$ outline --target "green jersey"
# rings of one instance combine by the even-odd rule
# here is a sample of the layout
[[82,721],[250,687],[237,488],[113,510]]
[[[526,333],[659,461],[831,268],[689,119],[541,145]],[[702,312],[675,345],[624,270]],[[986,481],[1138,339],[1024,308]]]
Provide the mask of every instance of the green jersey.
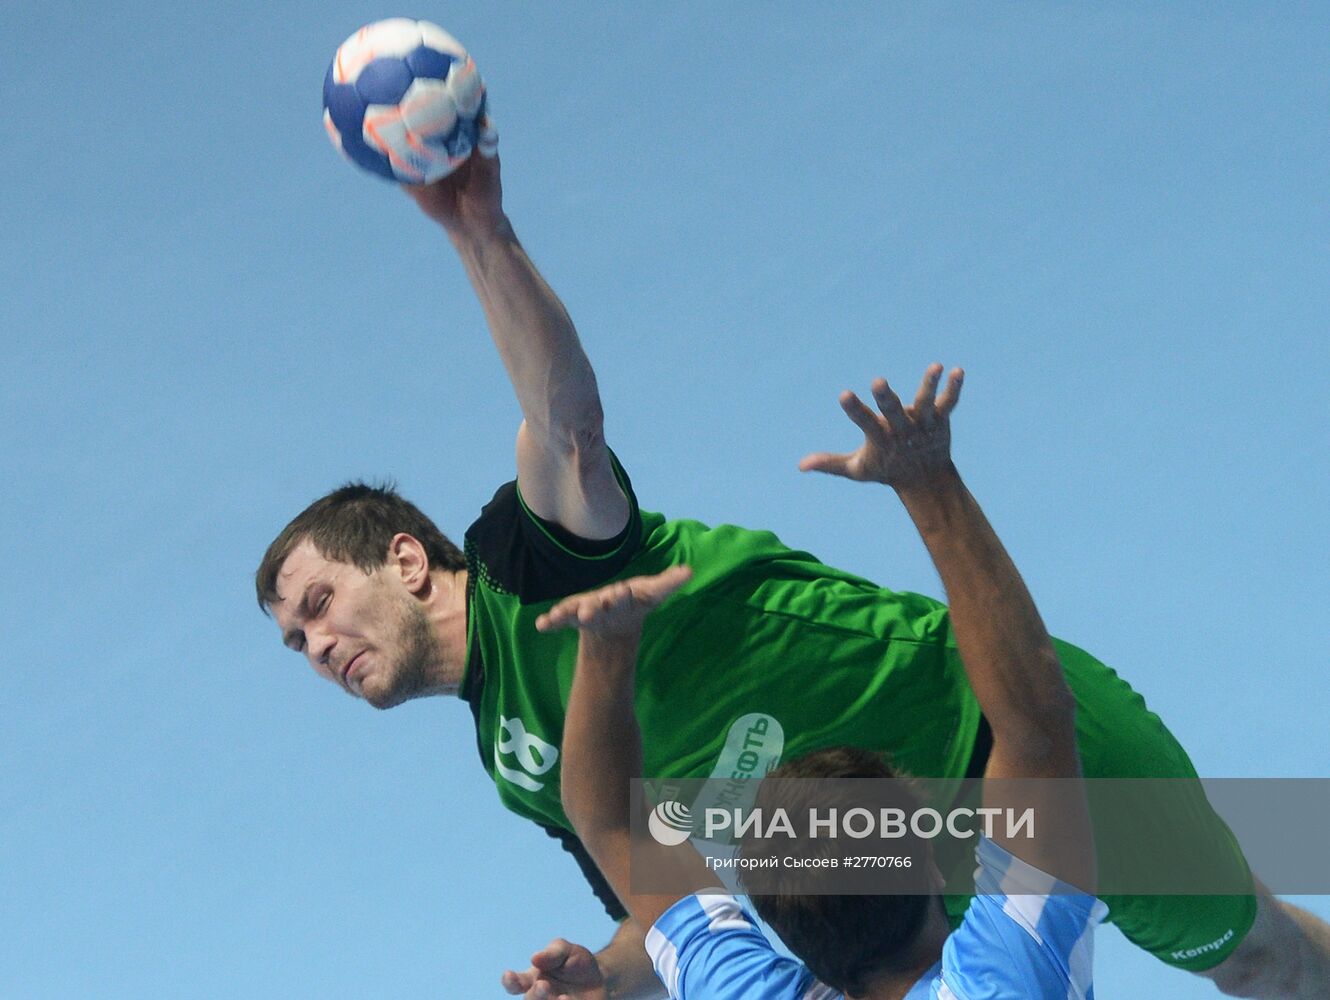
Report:
[[[475,709],[481,755],[508,809],[544,825],[571,829],[560,805],[558,748],[579,644],[576,630],[537,633],[534,620],[558,599],[618,578],[657,573],[682,562],[695,570],[689,585],[645,622],[639,659],[635,705],[642,732],[646,778],[757,778],[781,759],[835,744],[890,752],[896,767],[919,776],[953,776],[965,772],[980,715],[949,633],[945,606],[921,595],[892,592],[784,546],[773,533],[671,519],[633,507],[628,529],[598,552],[533,516],[524,506],[516,483],[501,488],[465,537],[470,574],[468,660],[464,691]],[[629,497],[628,477],[615,465]]]
[[[575,837],[561,807],[559,750],[578,646],[577,631],[537,632],[534,619],[559,599],[621,578],[656,573],[678,563],[693,567],[693,580],[646,621],[639,654],[635,705],[643,740],[644,778],[758,778],[780,762],[826,746],[849,745],[887,753],[895,769],[921,777],[955,778],[983,773],[986,729],[957,652],[945,605],[922,595],[890,591],[783,545],[774,534],[726,525],[714,527],[640,510],[626,474],[615,458],[613,467],[630,505],[630,521],[618,537],[599,543],[577,538],[528,511],[515,481],[501,487],[465,536],[468,571],[468,651],[462,694],[474,710],[481,758],[506,808],[541,825],[573,854],[613,917],[625,912]],[[1196,777],[1185,752],[1140,697],[1117,674],[1077,647],[1053,640],[1078,703],[1077,725],[1083,772],[1088,777]],[[1131,939],[1173,964],[1210,930],[1237,945],[1255,913],[1251,897],[1235,897],[1202,915],[1184,897],[1107,898],[1114,920]],[[1210,840],[1184,848],[1245,872],[1241,852],[1197,784],[1183,806],[1202,818]],[[947,898],[949,912],[958,918],[968,900]],[[1211,965],[1227,952],[1206,952]]]

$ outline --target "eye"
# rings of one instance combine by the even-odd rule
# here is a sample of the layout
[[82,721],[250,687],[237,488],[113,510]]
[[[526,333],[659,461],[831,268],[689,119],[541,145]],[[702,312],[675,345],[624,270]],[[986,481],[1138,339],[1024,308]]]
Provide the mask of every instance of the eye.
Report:
[[316,614],[321,613],[325,610],[330,600],[331,596],[331,592],[325,592],[319,599],[314,609]]

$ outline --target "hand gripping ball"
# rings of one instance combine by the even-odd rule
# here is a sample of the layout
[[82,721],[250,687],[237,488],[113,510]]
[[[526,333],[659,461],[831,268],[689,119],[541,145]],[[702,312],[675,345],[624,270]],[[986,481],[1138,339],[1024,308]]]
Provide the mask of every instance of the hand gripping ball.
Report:
[[430,22],[395,17],[362,27],[339,47],[326,74],[323,88],[324,124],[334,145],[354,164],[388,180],[418,185],[444,177],[465,161],[478,143],[483,147],[494,138],[481,130],[486,102],[485,88],[471,57],[455,39]]

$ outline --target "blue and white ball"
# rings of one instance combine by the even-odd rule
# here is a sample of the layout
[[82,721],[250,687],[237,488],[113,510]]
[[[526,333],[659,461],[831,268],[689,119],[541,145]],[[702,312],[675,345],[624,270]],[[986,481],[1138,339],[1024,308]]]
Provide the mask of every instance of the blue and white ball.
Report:
[[408,184],[423,184],[444,177],[465,161],[479,141],[478,124],[485,110],[485,88],[473,61],[461,45],[441,28],[428,22],[395,17],[362,27],[339,47],[326,74],[323,91],[324,123],[333,143],[357,166],[387,179]]

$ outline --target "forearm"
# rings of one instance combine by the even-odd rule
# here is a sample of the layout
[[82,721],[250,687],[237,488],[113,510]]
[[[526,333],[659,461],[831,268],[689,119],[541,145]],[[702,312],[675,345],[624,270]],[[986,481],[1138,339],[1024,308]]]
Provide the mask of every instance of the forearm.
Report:
[[566,309],[526,254],[506,217],[482,230],[450,231],[450,236],[484,310],[492,336],[511,381],[528,425],[541,437],[599,435],[603,417],[594,373]]
[[[565,719],[561,784],[564,808],[581,840],[624,903],[631,908],[634,900],[628,890],[630,806],[630,780],[641,775],[641,739],[633,703],[637,639],[581,633],[577,665]],[[605,978],[608,996],[614,1000],[652,1000],[666,995],[646,953],[643,926],[630,916],[596,958]]]
[[933,560],[947,592],[954,634],[974,693],[996,735],[1020,739],[1026,746],[1044,739],[1065,745],[1074,739],[1074,703],[1052,644],[1027,586],[977,503],[953,467],[899,494]]
[[655,973],[645,947],[645,932],[635,920],[629,918],[623,922],[608,945],[595,956],[605,978],[608,995],[612,1000],[658,1000],[668,995]]
[[[641,776],[641,737],[634,706],[634,682],[638,637],[606,636],[584,631],[580,637],[577,664],[564,722],[561,785],[564,809],[580,838],[607,875],[621,866],[607,866],[602,855],[606,842],[612,837],[625,842],[630,823],[630,781]],[[614,886],[623,896],[623,886]]]

